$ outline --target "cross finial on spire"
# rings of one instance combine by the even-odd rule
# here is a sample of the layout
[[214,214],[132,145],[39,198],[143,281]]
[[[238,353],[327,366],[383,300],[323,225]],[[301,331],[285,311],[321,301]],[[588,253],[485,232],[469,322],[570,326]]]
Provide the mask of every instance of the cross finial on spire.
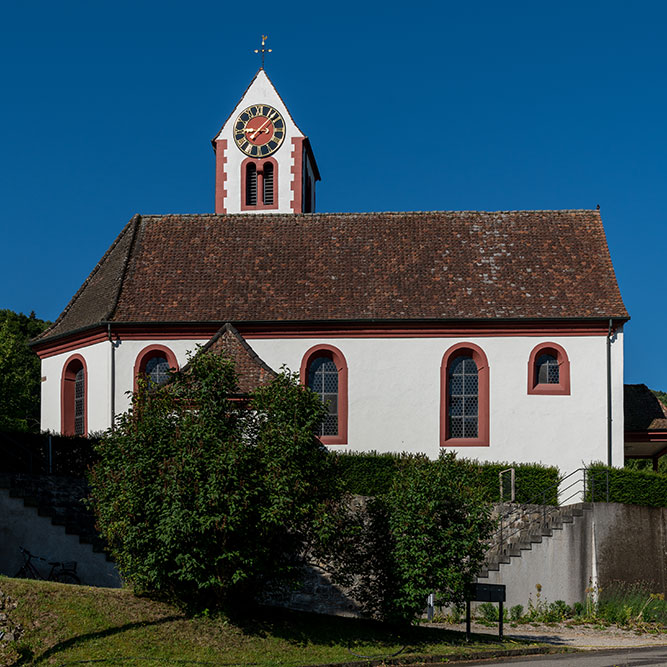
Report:
[[266,35],[262,35],[261,49],[255,49],[254,52],[257,53],[261,53],[261,58],[262,66],[261,64],[262,70],[264,67],[264,61],[266,53],[271,53],[272,49],[265,49],[265,43],[268,38]]

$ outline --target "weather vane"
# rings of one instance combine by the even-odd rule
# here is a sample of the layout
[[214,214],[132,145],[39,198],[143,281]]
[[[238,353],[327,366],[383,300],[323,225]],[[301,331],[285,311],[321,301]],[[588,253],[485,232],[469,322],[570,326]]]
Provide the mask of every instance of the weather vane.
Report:
[[272,49],[265,49],[265,43],[268,38],[266,35],[262,35],[261,49],[255,49],[254,52],[257,53],[261,53],[262,69],[264,68],[264,61],[266,53],[271,53]]

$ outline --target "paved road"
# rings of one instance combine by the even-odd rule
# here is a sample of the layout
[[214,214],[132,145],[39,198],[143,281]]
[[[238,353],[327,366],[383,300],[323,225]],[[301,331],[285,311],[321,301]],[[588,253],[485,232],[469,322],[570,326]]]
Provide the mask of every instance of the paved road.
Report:
[[657,646],[657,647],[602,651],[592,651],[584,653],[520,657],[494,661],[485,660],[465,663],[467,665],[483,665],[487,667],[494,665],[502,665],[506,667],[527,667],[538,664],[542,667],[636,667],[653,666],[667,666],[667,646]]

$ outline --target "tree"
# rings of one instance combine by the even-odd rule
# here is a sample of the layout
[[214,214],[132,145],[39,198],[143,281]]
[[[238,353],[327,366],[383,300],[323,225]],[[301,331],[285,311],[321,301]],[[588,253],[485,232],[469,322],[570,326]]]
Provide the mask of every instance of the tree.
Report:
[[494,525],[490,515],[491,509],[475,479],[474,468],[464,461],[457,461],[454,453],[449,452],[433,462],[422,456],[405,457],[388,493],[366,501],[349,505],[347,517],[343,518],[338,533],[339,537],[332,561],[336,580],[351,587],[351,593],[369,615],[395,624],[406,624],[417,619],[425,608],[427,595],[435,591],[439,603],[459,606],[463,603],[466,586],[475,581],[487,549],[486,545]]
[[296,377],[286,371],[251,396],[249,403],[238,400],[238,382],[232,362],[217,354],[199,353],[163,387],[141,384],[128,412],[118,418],[115,430],[106,434],[96,448],[100,457],[91,474],[92,500],[101,533],[106,537],[121,574],[137,591],[166,597],[186,605],[208,607],[251,600],[266,587],[289,583],[297,578],[302,560],[312,541],[325,534],[338,491],[331,458],[313,434],[325,410],[317,396],[298,384]]
[[0,310],[0,431],[39,431],[40,379],[40,360],[28,346],[29,341],[47,327],[50,323],[36,318],[34,311],[28,316],[8,310]]

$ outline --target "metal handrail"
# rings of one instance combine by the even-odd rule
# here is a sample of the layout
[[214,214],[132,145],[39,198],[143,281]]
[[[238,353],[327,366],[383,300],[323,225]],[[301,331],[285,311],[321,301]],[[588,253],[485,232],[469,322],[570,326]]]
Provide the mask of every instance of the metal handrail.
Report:
[[[605,502],[609,502],[609,470],[594,471],[592,475],[590,468],[582,467],[560,478],[556,484],[548,487],[534,497],[527,505],[538,505],[542,509],[540,519],[534,519],[526,526],[520,525],[507,534],[503,524],[504,520],[516,514],[516,506],[503,513],[499,514],[499,529],[491,537],[490,549],[500,548],[513,537],[525,530],[529,531],[538,523],[544,526],[555,510],[560,511],[561,505],[565,504],[577,495],[578,489],[566,497],[562,496],[579,484],[583,482],[583,494],[584,500],[590,491],[592,502],[595,502],[595,479],[601,475],[605,476]],[[547,505],[546,501],[551,493],[555,493],[558,505]],[[517,519],[528,512],[522,511],[517,515]],[[570,483],[563,487],[562,483],[570,479]],[[578,473],[582,473],[579,478]]]

